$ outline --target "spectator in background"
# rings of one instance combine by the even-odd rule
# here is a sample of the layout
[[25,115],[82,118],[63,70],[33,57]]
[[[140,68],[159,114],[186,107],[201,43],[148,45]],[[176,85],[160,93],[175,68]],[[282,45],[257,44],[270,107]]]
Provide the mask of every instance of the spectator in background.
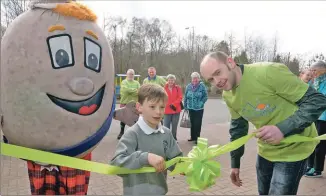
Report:
[[[150,83],[160,85],[162,87],[164,87],[166,83],[166,81],[163,77],[159,76],[156,75],[156,71],[155,67],[149,67],[148,70],[148,77],[144,79],[143,84],[147,84]],[[161,122],[162,126],[163,124],[163,119]]]
[[308,83],[312,78],[312,74],[310,70],[309,69],[305,69],[301,71],[299,77],[303,82]]
[[148,70],[148,77],[144,79],[143,84],[152,83],[160,85],[160,86],[164,87],[166,83],[166,81],[163,77],[159,76],[156,75],[156,69],[153,67],[149,67]]
[[190,118],[191,124],[191,138],[187,140],[189,141],[193,141],[197,142],[198,137],[200,137],[202,122],[203,115],[204,111],[204,105],[208,99],[208,95],[207,90],[205,84],[201,81],[199,73],[195,72],[194,71],[191,75],[191,83],[187,85],[185,92],[184,105],[185,109],[189,111]]
[[[325,157],[326,151],[326,142],[325,140],[321,140],[319,144],[316,146],[315,150],[312,154],[308,159],[308,168],[307,168],[305,176],[308,177],[322,177],[322,173],[324,168]],[[313,87],[319,92],[325,95],[326,95],[326,63],[322,61],[318,61],[311,66],[311,70],[314,78],[314,82],[311,82],[311,86]],[[325,110],[315,123],[317,129],[318,135],[321,135],[326,134],[326,112]]]
[[177,140],[177,129],[181,110],[182,95],[182,91],[181,87],[175,84],[176,80],[176,79],[175,75],[169,74],[167,77],[168,82],[166,84],[164,88],[168,96],[168,101],[166,105],[165,111],[164,122],[164,126],[170,129],[172,133],[175,140]]
[[[137,102],[138,100],[138,90],[140,87],[140,85],[138,81],[133,79],[135,78],[134,77],[135,73],[133,69],[129,69],[126,74],[127,76],[121,83],[121,88],[120,92],[121,96],[120,103],[120,107],[124,107],[127,104],[131,102]],[[120,125],[121,129],[117,139],[120,139],[124,133],[125,127],[125,123],[121,122],[120,121]]]

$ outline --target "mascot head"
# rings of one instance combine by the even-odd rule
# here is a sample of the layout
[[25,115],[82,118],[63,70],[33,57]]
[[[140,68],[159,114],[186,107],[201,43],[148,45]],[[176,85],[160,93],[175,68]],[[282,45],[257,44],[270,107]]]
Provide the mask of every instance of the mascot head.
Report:
[[48,1],[44,0],[35,2],[30,9],[15,19],[7,29],[1,44],[1,107],[3,118],[2,130],[10,143],[22,146],[44,150],[70,156],[82,156],[94,149],[107,132],[112,120],[114,108],[114,69],[112,52],[106,37],[102,30],[96,23],[97,16],[87,7],[73,1],[62,1],[56,0]]

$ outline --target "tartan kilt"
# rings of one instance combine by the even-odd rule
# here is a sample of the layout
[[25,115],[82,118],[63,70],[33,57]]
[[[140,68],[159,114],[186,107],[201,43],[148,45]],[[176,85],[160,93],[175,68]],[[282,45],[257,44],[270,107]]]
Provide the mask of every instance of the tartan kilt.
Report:
[[[59,171],[54,169],[51,171],[44,169],[41,172],[41,165],[35,163],[31,161],[27,161],[28,171],[31,191],[32,195],[87,195],[88,188],[90,175],[90,172],[82,170],[70,168],[69,167],[57,166]],[[91,152],[81,159],[91,160]]]

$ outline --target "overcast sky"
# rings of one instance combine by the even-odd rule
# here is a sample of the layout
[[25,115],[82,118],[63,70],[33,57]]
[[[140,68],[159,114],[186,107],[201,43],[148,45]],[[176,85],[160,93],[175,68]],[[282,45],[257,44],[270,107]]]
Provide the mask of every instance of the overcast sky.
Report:
[[134,16],[149,18],[156,17],[169,21],[172,25],[174,30],[180,35],[185,35],[189,33],[184,27],[195,26],[195,34],[205,34],[218,40],[224,39],[226,32],[232,32],[239,41],[243,40],[244,32],[251,34],[260,35],[267,39],[271,40],[277,31],[279,39],[279,50],[282,52],[300,53],[309,55],[313,53],[320,52],[326,53],[326,1],[288,1],[284,2],[280,1],[85,1],[82,3],[86,4],[95,11],[99,18],[98,22],[101,26],[104,13],[115,16],[121,16],[130,19]]

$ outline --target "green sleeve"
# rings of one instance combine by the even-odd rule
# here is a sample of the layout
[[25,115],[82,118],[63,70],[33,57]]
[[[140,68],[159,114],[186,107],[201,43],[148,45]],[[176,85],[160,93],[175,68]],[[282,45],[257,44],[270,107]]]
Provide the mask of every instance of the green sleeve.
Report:
[[[123,80],[121,84],[121,91],[123,91],[123,94],[134,95],[138,93],[138,89],[137,89],[130,87],[130,83],[129,85],[128,82],[125,80]],[[133,81],[136,82],[138,83],[138,81]]]
[[137,83],[137,88],[135,89],[130,89],[132,90],[131,95],[133,96],[137,96],[138,94],[138,90],[140,87],[140,85],[138,81],[134,81]]
[[148,83],[148,79],[146,77],[143,81],[143,84],[147,84]]
[[128,92],[128,88],[125,80],[124,79],[121,83],[121,88],[120,92],[121,96],[127,96]]
[[163,88],[164,87],[167,81],[162,77],[160,77],[160,84]]
[[299,106],[299,109],[292,115],[288,118],[281,122],[276,125],[281,131],[285,137],[291,135],[299,133],[316,121],[321,114],[326,108],[326,98],[321,94],[312,88],[307,84],[303,82],[288,69],[286,65],[280,64],[274,64],[267,67],[266,72],[266,81],[267,83],[275,93],[290,102]]

